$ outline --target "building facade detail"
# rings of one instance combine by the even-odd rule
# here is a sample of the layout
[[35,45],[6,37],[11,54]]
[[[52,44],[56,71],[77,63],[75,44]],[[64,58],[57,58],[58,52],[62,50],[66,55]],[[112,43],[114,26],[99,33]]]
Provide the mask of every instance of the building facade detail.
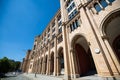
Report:
[[120,77],[120,21],[120,0],[60,0],[60,8],[54,17],[50,22],[42,34],[35,37],[34,45],[32,50],[27,52],[27,55],[23,63],[23,72],[32,73],[36,73],[46,75],[53,75],[55,76],[64,75],[64,79],[68,80],[88,75],[95,74],[102,77]]

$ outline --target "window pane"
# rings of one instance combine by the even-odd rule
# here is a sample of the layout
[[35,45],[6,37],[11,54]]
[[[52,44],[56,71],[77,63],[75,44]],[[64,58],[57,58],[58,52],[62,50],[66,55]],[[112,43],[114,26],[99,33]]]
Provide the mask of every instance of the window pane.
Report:
[[79,24],[78,20],[75,20],[76,25],[78,28]]
[[74,22],[72,23],[73,29],[74,31],[75,28],[75,23]]
[[73,31],[74,30],[71,24],[70,25],[71,31]]
[[104,8],[108,5],[106,1],[105,0],[101,0],[100,3]]
[[97,4],[94,5],[94,6],[97,12],[101,11],[101,7]]

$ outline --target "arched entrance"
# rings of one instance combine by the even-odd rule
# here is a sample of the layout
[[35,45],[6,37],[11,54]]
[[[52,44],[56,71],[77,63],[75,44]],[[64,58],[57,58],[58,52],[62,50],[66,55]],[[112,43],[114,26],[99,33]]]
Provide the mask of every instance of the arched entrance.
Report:
[[106,37],[107,35],[107,39],[112,48],[115,53],[115,54],[119,62],[120,60],[120,11],[119,11],[112,13],[106,20],[104,23],[103,28],[103,32]]
[[53,75],[54,73],[54,52],[51,53],[50,66],[50,74]]
[[83,36],[78,35],[76,36],[75,36],[72,42],[72,45],[74,53],[72,54],[74,54],[73,59],[74,57],[74,62],[76,67],[74,68],[76,68],[75,71],[76,69],[75,74],[79,74],[81,76],[92,75],[97,73],[96,70],[94,62],[92,56],[90,49],[86,40]]
[[59,70],[59,74],[64,74],[64,59],[63,52],[63,48],[61,47],[58,51],[58,62]]

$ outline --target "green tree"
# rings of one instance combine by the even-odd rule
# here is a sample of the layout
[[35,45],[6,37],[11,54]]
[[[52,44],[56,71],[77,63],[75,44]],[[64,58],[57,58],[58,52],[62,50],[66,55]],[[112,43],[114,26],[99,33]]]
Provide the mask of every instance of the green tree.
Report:
[[3,57],[5,58],[0,59],[0,73],[5,73],[15,71],[19,69],[21,62],[12,60],[7,58],[8,57]]
[[15,61],[13,60],[9,60],[10,66],[9,72],[10,70],[10,72],[15,71]]
[[0,72],[5,73],[7,73],[8,72],[10,67],[9,60],[7,57],[4,57],[4,58],[0,60]]
[[15,70],[18,70],[20,67],[21,62],[20,61],[16,61],[15,64]]

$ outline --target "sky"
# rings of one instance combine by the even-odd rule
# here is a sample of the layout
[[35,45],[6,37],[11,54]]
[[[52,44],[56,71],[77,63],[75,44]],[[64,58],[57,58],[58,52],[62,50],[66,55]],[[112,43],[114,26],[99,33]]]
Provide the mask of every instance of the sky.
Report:
[[35,36],[36,36],[42,33],[45,28],[56,13],[58,10],[60,6],[59,0],[0,0],[0,59],[4,57],[9,57],[7,58],[12,59],[18,61],[23,61],[21,60],[25,57],[27,49],[32,49],[34,41]]

